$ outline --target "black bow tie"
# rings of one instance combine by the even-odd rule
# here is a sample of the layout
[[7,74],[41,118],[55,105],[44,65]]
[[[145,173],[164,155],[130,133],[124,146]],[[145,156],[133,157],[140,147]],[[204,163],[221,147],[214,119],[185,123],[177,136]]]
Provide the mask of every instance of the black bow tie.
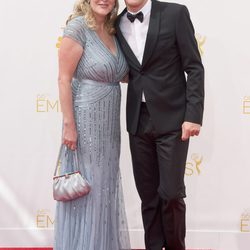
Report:
[[128,12],[127,13],[127,18],[133,23],[134,22],[136,18],[142,23],[143,22],[143,18],[144,18],[143,14],[140,10],[140,12],[136,14],[132,14]]

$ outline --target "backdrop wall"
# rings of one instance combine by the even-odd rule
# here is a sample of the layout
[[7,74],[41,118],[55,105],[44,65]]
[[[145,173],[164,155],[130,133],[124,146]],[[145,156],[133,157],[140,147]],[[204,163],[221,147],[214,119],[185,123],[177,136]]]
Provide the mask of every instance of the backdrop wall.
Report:
[[[13,0],[11,1],[0,1],[0,27],[1,35],[0,58],[0,108],[1,120],[0,124],[1,138],[0,179],[0,246],[52,246],[55,202],[52,198],[52,178],[60,142],[61,130],[61,114],[58,100],[57,77],[57,54],[63,27],[73,5],[74,0],[54,1],[25,0],[21,1]],[[206,97],[204,123],[200,137],[192,139],[188,157],[186,170],[187,200],[187,245],[188,249],[247,250],[250,245],[250,167],[249,147],[250,129],[250,95],[249,68],[250,62],[249,1],[245,0],[233,1],[197,0],[174,1],[188,6],[195,29],[206,72]],[[121,114],[122,136],[121,167],[128,220],[133,248],[143,248],[143,233],[140,212],[140,203],[134,184],[125,121],[126,84],[122,84],[122,110]],[[120,1],[121,11],[125,4]]]

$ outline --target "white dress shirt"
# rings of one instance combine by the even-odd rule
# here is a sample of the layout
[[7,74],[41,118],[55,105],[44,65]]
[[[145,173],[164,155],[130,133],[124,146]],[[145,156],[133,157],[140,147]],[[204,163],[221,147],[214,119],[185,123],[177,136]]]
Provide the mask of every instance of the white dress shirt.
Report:
[[[129,19],[128,19],[126,14],[123,15],[120,22],[120,28],[123,35],[134,54],[138,60],[141,65],[142,63],[143,57],[146,40],[150,18],[151,8],[152,4],[151,0],[148,0],[141,10],[135,13],[129,12],[132,14],[136,14],[141,11],[144,15],[144,19],[142,23],[137,19],[132,23]],[[145,97],[143,92],[142,95],[142,101],[145,102]]]

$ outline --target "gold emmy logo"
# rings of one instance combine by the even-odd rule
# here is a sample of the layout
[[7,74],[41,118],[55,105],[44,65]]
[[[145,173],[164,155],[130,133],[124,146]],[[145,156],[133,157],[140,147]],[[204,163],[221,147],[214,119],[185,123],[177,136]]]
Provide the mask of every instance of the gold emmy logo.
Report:
[[61,44],[62,38],[64,37],[60,36],[59,36],[56,44],[56,48],[59,49]]
[[250,96],[245,96],[243,102],[243,114],[250,114]]
[[59,159],[58,164],[57,175],[60,175],[61,169],[61,161]]
[[36,105],[36,112],[41,113],[53,111],[58,112],[60,111],[60,107],[59,100],[51,100],[48,95],[44,94],[39,94],[38,96],[37,94]]
[[54,219],[52,219],[50,214],[50,210],[46,209],[42,209],[37,211],[36,220],[36,226],[39,228],[46,228],[53,227],[54,223]]
[[[57,40],[56,47],[58,50],[60,48],[63,37],[61,36],[59,36]],[[65,26],[62,26],[61,29],[64,30]]]
[[202,57],[204,53],[204,51],[203,47],[206,41],[206,37],[199,34],[197,34],[195,35],[197,42],[199,51],[201,55]]
[[191,160],[193,161],[190,161],[186,162],[186,164],[185,175],[190,176],[194,175],[196,172],[199,176],[201,173],[201,164],[203,160],[203,156],[200,155],[196,153],[195,153],[191,155]]
[[250,232],[250,209],[246,209],[241,215],[240,222],[240,231],[243,232]]

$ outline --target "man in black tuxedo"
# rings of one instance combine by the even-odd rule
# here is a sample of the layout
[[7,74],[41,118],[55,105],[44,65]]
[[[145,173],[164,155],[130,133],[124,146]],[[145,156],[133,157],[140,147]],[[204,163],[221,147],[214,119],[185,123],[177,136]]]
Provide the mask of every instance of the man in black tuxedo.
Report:
[[127,127],[129,134],[134,175],[137,189],[142,202],[141,208],[145,234],[145,244],[147,250],[160,250],[164,247],[168,250],[185,250],[185,204],[183,198],[186,197],[184,181],[184,174],[189,141],[190,136],[198,135],[202,121],[204,101],[204,71],[194,34],[194,31],[187,8],[179,4],[159,2],[154,0],[125,0],[127,7],[119,16],[117,22],[117,37],[130,67],[127,98]]

